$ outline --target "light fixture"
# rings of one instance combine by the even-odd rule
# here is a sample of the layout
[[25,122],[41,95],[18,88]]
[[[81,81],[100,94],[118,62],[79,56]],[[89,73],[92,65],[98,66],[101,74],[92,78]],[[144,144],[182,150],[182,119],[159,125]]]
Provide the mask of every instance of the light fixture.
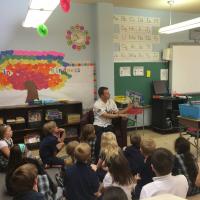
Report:
[[28,12],[24,22],[22,23],[23,27],[31,27],[36,28],[38,25],[43,24],[44,24],[49,17],[52,13],[53,11],[58,5],[60,1],[58,0],[31,0],[30,3]]
[[169,34],[179,32],[186,30],[192,29],[195,28],[200,27],[200,17],[189,20],[174,24],[171,24],[171,8],[174,3],[174,1],[172,0],[168,0],[168,4],[170,5],[170,25],[168,26],[163,27],[159,29],[159,33],[164,34]]
[[191,29],[195,28],[200,27],[200,17],[196,18],[186,21],[175,24],[169,26],[163,27],[159,29],[159,33],[169,34],[182,31]]

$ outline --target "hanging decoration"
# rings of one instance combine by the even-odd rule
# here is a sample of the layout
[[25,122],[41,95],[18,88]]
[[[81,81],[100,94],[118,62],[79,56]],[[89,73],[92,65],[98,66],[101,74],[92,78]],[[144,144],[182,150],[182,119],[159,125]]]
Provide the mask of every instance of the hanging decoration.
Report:
[[66,36],[68,46],[71,46],[72,48],[73,49],[79,51],[82,49],[86,49],[86,48],[90,43],[90,39],[91,39],[87,30],[85,30],[84,26],[78,24],[76,25],[71,27],[70,30],[67,31]]
[[69,12],[71,5],[71,0],[60,0],[60,5],[63,11],[67,13],[68,12]]
[[48,29],[46,25],[42,24],[37,27],[37,33],[40,35],[38,36],[45,37],[48,35]]

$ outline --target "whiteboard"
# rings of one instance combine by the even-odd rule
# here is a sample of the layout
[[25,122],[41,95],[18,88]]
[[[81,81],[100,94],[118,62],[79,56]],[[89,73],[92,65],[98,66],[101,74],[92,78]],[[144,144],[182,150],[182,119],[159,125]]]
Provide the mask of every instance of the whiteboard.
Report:
[[171,93],[189,94],[196,93],[200,93],[200,46],[198,45],[174,45],[172,48],[172,61],[170,62],[169,75],[170,73],[169,80],[169,88]]

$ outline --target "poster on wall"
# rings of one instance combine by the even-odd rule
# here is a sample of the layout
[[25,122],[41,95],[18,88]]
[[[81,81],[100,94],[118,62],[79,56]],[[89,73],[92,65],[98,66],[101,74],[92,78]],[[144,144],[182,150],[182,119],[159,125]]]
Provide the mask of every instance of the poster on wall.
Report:
[[114,42],[114,62],[119,62],[146,61],[144,62],[153,61],[160,61],[160,53],[154,50],[154,46],[160,43],[160,37],[158,33],[158,29],[160,26],[160,18],[156,17],[135,16],[131,15],[114,15],[113,19],[114,27],[113,44]]
[[27,103],[31,100],[35,99],[42,100],[67,100],[72,101],[74,100],[83,102],[83,108],[89,108],[93,106],[95,95],[95,89],[94,64],[88,63],[68,63],[63,61],[64,57],[63,53],[48,51],[43,52],[35,51],[31,51],[12,50],[8,51],[1,51],[0,54],[0,106],[15,105],[21,105]]

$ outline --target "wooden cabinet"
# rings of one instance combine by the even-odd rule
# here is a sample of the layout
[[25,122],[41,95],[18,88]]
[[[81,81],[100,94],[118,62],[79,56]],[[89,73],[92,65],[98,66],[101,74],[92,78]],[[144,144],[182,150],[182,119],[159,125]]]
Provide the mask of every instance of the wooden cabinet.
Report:
[[55,103],[47,105],[28,105],[12,106],[8,106],[0,107],[0,123],[8,124],[12,127],[13,131],[13,137],[14,143],[24,142],[24,136],[27,136],[29,134],[38,134],[42,137],[42,128],[45,123],[52,120],[56,122],[59,127],[65,128],[68,134],[68,139],[77,138],[80,134],[80,119],[82,115],[82,102],[67,102],[65,103]]

